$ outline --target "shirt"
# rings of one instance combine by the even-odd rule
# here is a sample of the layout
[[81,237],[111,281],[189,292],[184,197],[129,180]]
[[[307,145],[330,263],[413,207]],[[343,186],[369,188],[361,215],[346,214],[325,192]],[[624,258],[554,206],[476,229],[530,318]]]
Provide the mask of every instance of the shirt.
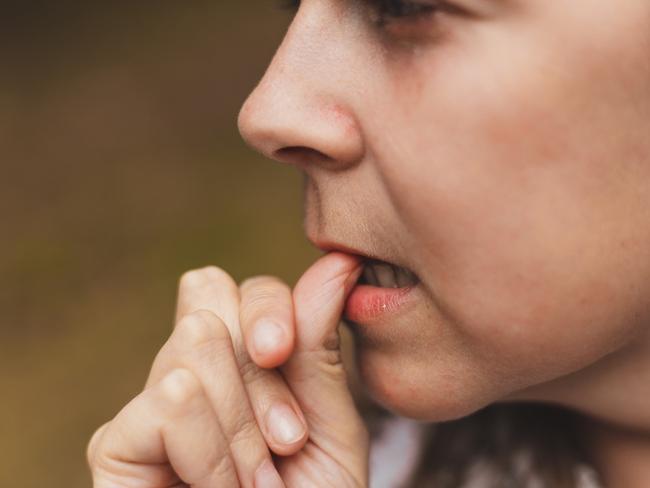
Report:
[[[384,421],[380,435],[372,443],[370,453],[370,488],[407,488],[407,484],[413,475],[419,461],[419,453],[423,447],[425,430],[421,423],[409,419],[393,416]],[[537,478],[531,470],[532,457],[530,452],[520,450],[513,460],[513,465],[519,479],[525,480],[521,488],[547,488],[541,480]],[[472,466],[466,481],[461,488],[484,488],[488,486],[494,486],[494,480],[498,478],[493,468],[488,462],[480,461]],[[595,470],[588,465],[578,465],[575,472],[576,488],[602,488]]]

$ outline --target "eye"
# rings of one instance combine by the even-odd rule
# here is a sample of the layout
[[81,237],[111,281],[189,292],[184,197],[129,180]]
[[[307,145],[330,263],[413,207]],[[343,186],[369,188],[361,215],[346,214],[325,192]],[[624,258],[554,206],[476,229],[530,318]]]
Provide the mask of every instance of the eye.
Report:
[[441,6],[439,1],[425,0],[377,0],[372,2],[376,11],[376,20],[379,25],[384,25],[392,21],[412,19],[435,13],[436,11],[440,10]]
[[[350,0],[366,4],[369,9],[370,20],[379,28],[389,31],[413,30],[417,24],[421,27],[423,22],[441,13],[463,14],[463,10],[454,6],[446,0]],[[280,0],[281,8],[296,12],[301,4],[301,0]]]
[[[364,0],[373,7],[383,19],[411,17],[433,12],[440,7],[440,0]],[[297,10],[300,6],[302,0],[280,0],[280,8],[290,10]]]

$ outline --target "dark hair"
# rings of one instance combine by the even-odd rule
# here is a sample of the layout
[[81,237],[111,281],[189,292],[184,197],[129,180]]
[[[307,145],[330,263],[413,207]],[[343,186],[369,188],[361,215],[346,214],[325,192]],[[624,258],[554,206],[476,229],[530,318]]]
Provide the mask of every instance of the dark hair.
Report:
[[[418,466],[412,479],[404,486],[411,488],[459,488],[469,481],[480,465],[490,480],[482,480],[479,486],[487,488],[522,488],[530,486],[561,488],[574,488],[580,486],[580,474],[590,477],[591,486],[603,486],[582,434],[583,416],[577,412],[555,406],[532,403],[502,403],[489,406],[461,419],[422,426],[427,430]],[[389,414],[376,407],[370,416],[371,436],[380,433],[381,418]]]

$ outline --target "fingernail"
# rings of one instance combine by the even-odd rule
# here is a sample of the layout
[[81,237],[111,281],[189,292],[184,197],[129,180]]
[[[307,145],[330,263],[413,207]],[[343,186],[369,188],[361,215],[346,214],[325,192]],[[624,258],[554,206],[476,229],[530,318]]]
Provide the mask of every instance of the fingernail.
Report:
[[278,324],[269,320],[264,319],[256,323],[254,331],[253,342],[253,346],[256,353],[263,356],[277,351],[284,341],[285,335],[284,329]]
[[269,460],[265,460],[255,473],[254,486],[256,488],[284,488],[284,484],[272,462]]
[[267,424],[269,431],[276,442],[280,444],[293,444],[302,438],[305,433],[305,428],[291,407],[285,404],[276,404],[270,408],[267,418]]

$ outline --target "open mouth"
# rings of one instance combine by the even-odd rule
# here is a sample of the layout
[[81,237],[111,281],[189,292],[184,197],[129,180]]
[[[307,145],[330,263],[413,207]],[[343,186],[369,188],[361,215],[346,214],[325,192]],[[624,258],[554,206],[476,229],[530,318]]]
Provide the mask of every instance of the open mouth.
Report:
[[360,249],[334,241],[307,235],[309,239],[320,251],[329,252],[335,251],[355,255],[363,261],[363,270],[357,282],[348,295],[344,308],[343,315],[347,322],[359,326],[364,326],[376,327],[382,324],[389,325],[397,314],[407,313],[410,308],[418,303],[418,291],[421,281],[414,272],[406,268],[384,261],[377,256],[370,256]]
[[344,311],[344,315],[348,323],[367,326],[377,326],[382,323],[390,324],[395,316],[408,310],[407,305],[417,303],[417,291],[420,279],[411,270],[374,258],[365,258],[364,267],[356,286],[352,289],[347,299]]
[[405,268],[401,267],[385,262],[373,259],[367,259],[364,264],[364,270],[358,281],[358,285],[368,285],[383,288],[407,288],[415,286],[419,283],[418,277],[411,271]]

